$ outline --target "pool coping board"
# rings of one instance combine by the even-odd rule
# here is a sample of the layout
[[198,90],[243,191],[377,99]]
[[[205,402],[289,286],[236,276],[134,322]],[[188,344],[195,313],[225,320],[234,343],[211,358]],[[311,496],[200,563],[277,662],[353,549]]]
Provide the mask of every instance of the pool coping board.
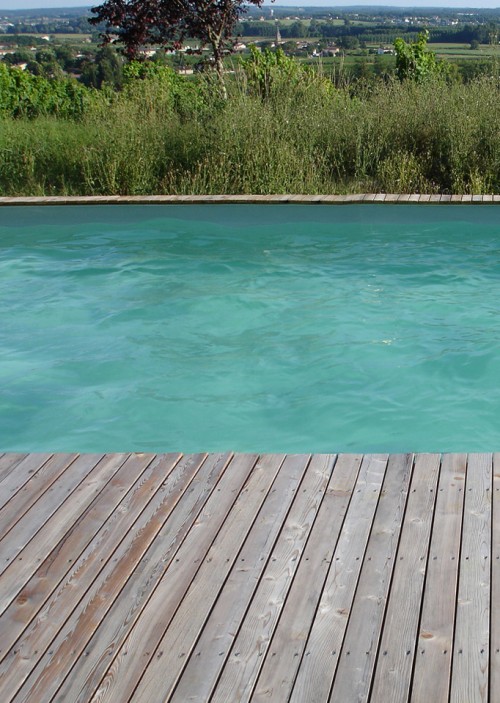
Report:
[[134,204],[138,205],[179,204],[193,205],[210,204],[320,204],[338,205],[371,203],[377,204],[500,204],[500,195],[440,194],[399,194],[371,193],[373,194],[317,195],[285,194],[281,195],[138,195],[134,196],[122,195],[96,196],[40,196],[0,197],[0,206],[114,205]]

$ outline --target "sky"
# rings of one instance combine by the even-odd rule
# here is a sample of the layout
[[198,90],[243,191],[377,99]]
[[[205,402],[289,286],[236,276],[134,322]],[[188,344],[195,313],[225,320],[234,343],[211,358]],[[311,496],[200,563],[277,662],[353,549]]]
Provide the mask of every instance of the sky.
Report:
[[[312,6],[328,6],[326,7],[353,5],[379,5],[405,7],[423,7],[427,6],[438,7],[455,7],[488,8],[500,7],[500,0],[405,0],[381,0],[377,2],[373,0],[342,0],[335,2],[331,0],[277,0],[276,5],[294,6],[306,8]],[[82,0],[0,0],[0,10],[7,10],[43,8],[81,7],[101,4],[101,0],[96,0],[89,2]],[[266,5],[270,5],[270,0],[266,0]]]

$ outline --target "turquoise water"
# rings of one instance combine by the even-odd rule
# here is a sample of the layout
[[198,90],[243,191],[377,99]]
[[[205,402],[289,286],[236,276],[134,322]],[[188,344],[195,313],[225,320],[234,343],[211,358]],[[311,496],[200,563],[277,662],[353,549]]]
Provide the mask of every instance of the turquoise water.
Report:
[[0,449],[4,451],[232,450],[245,451],[482,451],[500,449],[500,210],[494,206],[169,206],[0,208]]

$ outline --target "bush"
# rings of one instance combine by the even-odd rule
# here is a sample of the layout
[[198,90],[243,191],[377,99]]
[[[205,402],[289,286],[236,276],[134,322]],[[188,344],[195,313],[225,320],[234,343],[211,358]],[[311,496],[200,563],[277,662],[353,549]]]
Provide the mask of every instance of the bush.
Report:
[[40,76],[33,75],[16,67],[12,67],[0,62],[0,114],[4,116],[33,118],[44,115],[56,115],[64,119],[73,118],[80,118],[91,103],[98,98],[96,93],[87,89],[73,79],[69,78],[53,80]]

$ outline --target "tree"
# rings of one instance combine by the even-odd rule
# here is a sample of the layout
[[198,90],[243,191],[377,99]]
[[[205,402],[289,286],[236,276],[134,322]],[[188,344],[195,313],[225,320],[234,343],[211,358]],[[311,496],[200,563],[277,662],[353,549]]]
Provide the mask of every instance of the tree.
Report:
[[437,60],[435,53],[427,50],[427,43],[430,33],[426,30],[418,34],[417,41],[410,43],[406,43],[402,38],[397,38],[394,43],[396,54],[396,69],[398,77],[401,81],[409,79],[413,80],[417,82],[421,82],[429,78],[447,74],[449,69],[448,65],[441,61]]
[[104,46],[96,55],[94,60],[86,62],[82,69],[81,78],[81,82],[88,87],[102,88],[103,84],[105,83],[111,86],[116,90],[121,90],[123,83],[123,74],[122,59],[108,46]]
[[355,36],[344,35],[344,36],[339,37],[338,41],[338,45],[342,48],[346,50],[354,50],[359,48],[359,39]]
[[124,45],[126,55],[131,59],[137,58],[140,48],[146,45],[154,45],[178,49],[185,37],[197,39],[204,45],[209,45],[212,49],[215,68],[225,92],[223,77],[223,58],[226,52],[231,51],[233,46],[232,35],[234,27],[239,18],[245,11],[244,5],[249,4],[261,6],[264,0],[107,0],[103,4],[92,9],[94,16],[89,20],[93,25],[104,24],[103,40],[108,43],[113,37]]

